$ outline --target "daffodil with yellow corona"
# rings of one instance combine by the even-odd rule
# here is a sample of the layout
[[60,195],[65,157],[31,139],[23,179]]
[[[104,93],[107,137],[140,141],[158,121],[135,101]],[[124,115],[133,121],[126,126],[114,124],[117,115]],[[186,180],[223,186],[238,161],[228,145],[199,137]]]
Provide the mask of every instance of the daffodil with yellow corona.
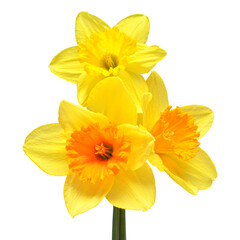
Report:
[[50,70],[58,76],[66,80],[77,84],[78,101],[81,105],[85,106],[89,95],[96,84],[103,79],[110,76],[119,76],[123,81],[126,87],[137,107],[138,112],[141,112],[141,97],[144,92],[147,92],[147,86],[145,81],[141,74],[149,72],[155,66],[157,62],[164,58],[166,52],[155,45],[149,47],[145,44],[148,37],[150,25],[149,20],[146,16],[139,14],[132,15],[120,21],[115,27],[111,28],[103,21],[97,17],[86,12],[80,12],[77,17],[75,27],[75,31],[77,46],[71,47],[64,50],[54,57],[50,65]]
[[164,84],[161,78],[156,72],[152,72],[147,81],[149,92],[143,95],[142,104],[143,108],[142,123],[145,128],[155,137],[154,150],[150,155],[148,159],[152,165],[156,167],[161,171],[166,171],[169,176],[177,183],[190,193],[195,195],[200,190],[209,188],[212,184],[212,182],[217,176],[216,168],[207,153],[202,150],[199,146],[199,139],[205,135],[210,128],[212,124],[214,116],[212,110],[206,107],[198,105],[192,105],[173,109],[169,106],[167,92]]
[[[145,130],[135,126],[137,119],[137,109],[131,97],[125,89],[121,79],[114,77],[110,77],[108,82],[104,80],[90,93],[88,102],[89,108],[97,111],[93,112],[82,107],[64,101],[60,104],[59,113],[59,123],[44,125],[36,129],[28,135],[25,141],[24,148],[25,153],[29,156],[38,167],[49,174],[59,176],[67,175],[64,188],[64,196],[66,205],[69,212],[72,216],[83,213],[99,204],[104,197],[114,206],[122,209],[147,210],[154,204],[156,191],[154,177],[151,169],[146,162],[148,156],[153,146],[154,138]],[[104,98],[102,92],[106,93]]]

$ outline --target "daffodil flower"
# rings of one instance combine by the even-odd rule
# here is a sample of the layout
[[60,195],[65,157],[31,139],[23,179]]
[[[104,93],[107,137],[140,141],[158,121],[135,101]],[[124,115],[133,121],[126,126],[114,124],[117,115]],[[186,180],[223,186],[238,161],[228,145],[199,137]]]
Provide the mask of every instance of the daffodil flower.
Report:
[[145,44],[148,37],[150,24],[149,19],[145,16],[140,14],[132,15],[120,21],[115,27],[111,28],[99,18],[86,12],[80,12],[76,20],[75,31],[77,46],[71,47],[64,50],[54,57],[50,65],[50,70],[58,76],[66,80],[77,84],[79,104],[85,106],[89,95],[91,91],[98,82],[107,77],[112,76],[119,76],[123,81],[135,103],[139,112],[141,111],[141,97],[144,92],[147,92],[147,86],[145,81],[141,74],[149,72],[155,66],[157,62],[164,58],[167,52],[154,45],[149,47]]
[[[114,206],[123,209],[142,210],[144,211],[148,209],[154,204],[156,191],[154,177],[151,169],[146,162],[148,156],[152,148],[154,138],[145,130],[131,124],[135,124],[137,119],[137,111],[136,106],[119,79],[115,77],[110,77],[111,85],[107,84],[109,89],[113,87],[107,97],[112,97],[109,95],[116,95],[118,102],[111,101],[107,106],[102,105],[103,101],[108,101],[108,98],[103,98],[99,95],[98,88],[91,93],[90,100],[96,99],[100,96],[99,102],[96,103],[107,109],[107,117],[100,113],[93,112],[65,101],[60,104],[59,113],[59,123],[50,124],[39,127],[29,134],[25,141],[24,148],[25,153],[29,156],[38,167],[48,174],[59,176],[67,175],[64,188],[64,196],[66,205],[69,212],[72,216],[83,213],[99,204],[104,197]],[[104,85],[104,79],[101,84]]]
[[142,122],[144,127],[155,137],[154,152],[150,154],[149,159],[150,163],[156,167],[161,171],[166,171],[171,178],[191,194],[197,194],[198,190],[206,189],[210,187],[213,181],[217,176],[216,168],[208,155],[199,146],[199,139],[207,133],[212,124],[214,116],[212,110],[206,107],[198,105],[193,105],[182,107],[178,107],[172,110],[169,106],[167,92],[163,82],[159,75],[155,72],[152,72],[147,81],[149,92],[144,94],[142,102],[143,108]]

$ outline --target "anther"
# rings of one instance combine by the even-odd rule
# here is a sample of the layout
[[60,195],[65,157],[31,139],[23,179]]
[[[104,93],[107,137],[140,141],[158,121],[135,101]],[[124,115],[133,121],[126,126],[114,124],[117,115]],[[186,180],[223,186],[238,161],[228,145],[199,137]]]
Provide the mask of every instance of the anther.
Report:
[[111,54],[108,54],[104,56],[104,61],[103,59],[104,63],[104,67],[108,70],[111,68],[114,68],[118,66],[118,60],[116,56]]
[[95,153],[97,156],[98,157],[102,160],[107,160],[111,158],[112,156],[113,149],[111,145],[101,143],[100,145],[96,145],[95,148]]

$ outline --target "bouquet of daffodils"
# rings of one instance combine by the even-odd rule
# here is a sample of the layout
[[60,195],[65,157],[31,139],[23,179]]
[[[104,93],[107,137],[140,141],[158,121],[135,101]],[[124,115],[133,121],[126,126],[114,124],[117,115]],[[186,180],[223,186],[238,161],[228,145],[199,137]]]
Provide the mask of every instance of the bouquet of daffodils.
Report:
[[104,197],[113,205],[113,223],[112,240],[126,240],[125,209],[145,211],[152,207],[155,201],[156,189],[154,177],[151,167],[155,167],[161,172],[165,171],[174,181],[191,194],[196,194],[200,190],[208,189],[217,175],[216,169],[208,154],[201,149],[199,140],[211,127],[214,115],[209,108],[199,105],[192,105],[173,108],[169,105],[167,92],[162,79],[156,72],[152,71],[146,81],[142,74],[150,72],[156,64],[166,56],[166,52],[156,45],[150,46],[146,45],[150,27],[149,20],[146,16],[139,14],[132,15],[122,20],[112,28],[106,23],[97,17],[86,12],[80,12],[76,20],[75,31],[77,46],[66,48],[54,57],[50,64],[50,70],[57,76],[77,85],[78,106],[66,101],[60,102],[58,123],[44,125],[34,130],[27,136],[23,148],[28,157],[41,169],[46,173],[57,176],[66,176],[64,188],[64,197],[67,209],[72,217],[85,212],[97,206]]

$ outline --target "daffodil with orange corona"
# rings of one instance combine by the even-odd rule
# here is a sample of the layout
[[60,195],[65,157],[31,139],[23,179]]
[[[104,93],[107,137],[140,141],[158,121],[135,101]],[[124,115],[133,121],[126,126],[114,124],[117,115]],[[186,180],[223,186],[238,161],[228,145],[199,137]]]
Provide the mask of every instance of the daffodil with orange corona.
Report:
[[217,177],[216,169],[208,154],[199,147],[199,139],[205,135],[210,128],[212,124],[214,116],[212,110],[207,107],[199,105],[191,105],[183,107],[177,107],[173,109],[169,106],[167,92],[164,84],[161,78],[156,72],[152,72],[147,81],[149,92],[144,94],[142,100],[143,112],[140,123],[151,133],[155,140],[153,151],[148,158],[149,162],[161,171],[166,171],[169,176],[177,183],[190,193],[195,195],[200,190],[208,189],[212,184],[213,180]]
[[[49,174],[59,176],[67,175],[64,188],[64,196],[66,205],[69,212],[72,216],[82,213],[98,205],[105,196],[113,206],[124,209],[147,210],[154,204],[156,191],[154,177],[151,169],[146,162],[148,156],[153,146],[154,139],[147,131],[136,126],[137,116],[137,109],[131,97],[125,89],[121,79],[114,77],[110,77],[108,82],[104,80],[99,83],[97,88],[93,89],[89,97],[89,109],[95,109],[95,113],[84,108],[64,101],[60,104],[59,113],[59,123],[44,125],[36,129],[28,135],[25,141],[24,148],[25,153],[44,171]],[[106,93],[105,97],[101,97],[104,90]]]
[[103,79],[110,76],[119,76],[122,80],[126,88],[137,107],[138,112],[141,112],[141,97],[143,93],[148,91],[146,83],[141,74],[149,72],[155,66],[157,62],[164,58],[166,52],[155,45],[149,47],[145,44],[147,40],[150,26],[148,17],[141,14],[132,15],[120,21],[117,25],[112,28],[99,18],[86,12],[80,12],[76,19],[75,30],[77,45],[66,49],[56,55],[50,64],[50,70],[58,76],[66,80],[77,84],[77,91],[79,103],[85,107],[89,94],[96,84]]

